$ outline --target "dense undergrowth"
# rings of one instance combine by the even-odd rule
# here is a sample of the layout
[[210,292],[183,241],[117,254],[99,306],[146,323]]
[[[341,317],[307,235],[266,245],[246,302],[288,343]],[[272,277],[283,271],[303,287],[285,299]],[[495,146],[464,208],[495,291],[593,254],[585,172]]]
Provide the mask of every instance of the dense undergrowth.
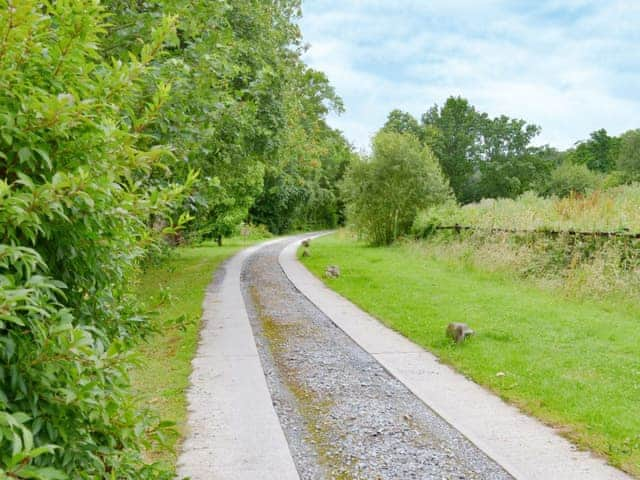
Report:
[[547,231],[551,230],[597,232],[640,233],[640,183],[612,188],[604,191],[599,190],[586,194],[571,194],[564,198],[540,196],[532,192],[528,192],[515,199],[485,199],[479,202],[461,206],[450,203],[434,207],[420,214],[415,222],[414,231],[421,236],[429,232],[429,227],[454,224],[482,229],[510,229],[531,231],[536,230]]
[[[425,244],[434,255],[489,271],[504,271],[535,280],[541,285],[553,287],[569,295],[602,297],[607,296],[637,296],[640,292],[640,240],[634,237],[640,230],[640,186],[630,185],[584,196],[574,195],[564,198],[542,198],[532,194],[526,194],[517,199],[486,200],[462,207],[448,204],[420,213],[413,226],[415,235],[427,239]],[[439,230],[438,227],[456,225],[472,227],[468,230]]]

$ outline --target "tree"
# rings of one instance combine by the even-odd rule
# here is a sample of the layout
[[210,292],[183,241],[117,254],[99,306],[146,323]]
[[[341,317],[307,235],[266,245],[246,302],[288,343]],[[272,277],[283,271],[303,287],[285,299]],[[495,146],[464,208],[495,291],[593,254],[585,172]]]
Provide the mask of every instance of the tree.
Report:
[[620,138],[620,149],[617,160],[617,168],[622,171],[625,177],[629,180],[640,181],[640,129],[626,131]]
[[619,139],[609,136],[605,129],[600,129],[591,133],[589,139],[578,143],[575,150],[571,154],[571,162],[586,165],[590,170],[603,172],[606,173],[614,169],[618,157],[619,147]]
[[[173,473],[146,460],[141,451],[160,439],[164,424],[140,408],[128,390],[132,350],[152,329],[129,290],[145,256],[154,251],[160,241],[150,224],[160,216],[168,221],[167,234],[187,222],[186,208],[198,215],[192,226],[220,239],[244,218],[262,190],[269,167],[278,173],[283,157],[305,175],[308,196],[299,198],[314,208],[318,219],[329,218],[337,203],[327,178],[339,174],[344,139],[322,123],[329,102],[339,103],[323,75],[307,68],[301,60],[300,34],[296,22],[300,10],[298,1],[219,0],[82,0],[43,2],[38,0],[0,0],[0,307],[0,478],[69,479],[170,479]],[[328,158],[320,169],[312,163]]]
[[145,131],[173,147],[176,160],[169,166],[177,177],[184,177],[192,168],[200,172],[199,180],[186,204],[195,220],[188,225],[195,235],[217,238],[219,242],[247,217],[266,223],[278,232],[304,221],[304,208],[312,197],[317,208],[330,210],[336,205],[335,190],[327,191],[321,186],[323,166],[334,161],[330,158],[335,138],[323,122],[328,110],[341,111],[342,105],[323,73],[307,68],[300,58],[304,50],[296,21],[300,14],[300,2],[296,0],[259,2],[254,0],[189,0],[158,2],[139,2],[135,0],[106,0],[113,13],[109,54],[124,57],[127,49],[136,48],[138,38],[148,35],[160,14],[177,15],[177,41],[156,64],[156,75],[172,84],[171,95],[158,120]]
[[166,179],[161,187],[148,182],[152,177],[166,175],[162,164],[171,158],[168,149],[142,133],[168,98],[168,87],[154,78],[152,63],[175,38],[175,21],[169,17],[159,17],[157,27],[125,61],[106,61],[99,55],[108,15],[99,1],[50,2],[22,0],[0,2],[0,173],[0,478],[71,479],[170,479],[173,475],[157,466],[146,464],[141,451],[159,424],[136,406],[127,389],[130,349],[150,328],[128,290],[140,260],[154,240],[148,221],[180,204],[184,188]]
[[550,171],[552,166],[540,152],[539,148],[531,146],[531,140],[541,131],[538,126],[528,124],[523,120],[513,119],[503,115],[493,119],[485,118],[480,129],[481,137],[481,155],[478,164],[479,175],[476,187],[471,193],[474,201],[484,197],[497,198],[503,197],[513,198],[528,190]]
[[459,97],[449,97],[441,109],[436,104],[422,116],[425,143],[432,148],[450,182],[457,199],[463,203],[478,200],[483,197],[515,197],[533,185],[550,170],[550,165],[538,149],[531,146],[531,141],[540,131],[539,127],[527,123],[523,120],[513,119],[503,115],[492,119],[485,113],[478,112],[467,100]]
[[457,199],[462,202],[470,201],[469,183],[478,162],[478,138],[481,125],[485,116],[479,113],[471,106],[467,100],[460,97],[449,97],[441,109],[436,104],[422,116],[422,123],[425,130],[425,142],[431,149],[437,158],[446,176]]
[[428,147],[423,147],[413,135],[390,132],[382,130],[373,139],[373,151],[371,159],[358,159],[353,162],[348,171],[342,186],[343,195],[347,206],[347,218],[360,234],[376,245],[389,244],[401,235],[408,233],[419,210],[451,198],[451,192],[434,155]]
[[395,109],[389,113],[387,120],[382,130],[405,134],[411,134],[422,141],[424,138],[424,131],[416,119],[410,113],[404,112],[398,109]]
[[274,233],[279,234],[291,229],[334,228],[343,217],[343,207],[339,200],[338,183],[352,154],[350,146],[339,131],[331,129],[325,122],[325,117],[330,109],[336,112],[342,111],[342,104],[331,87],[325,75],[309,68],[300,63],[290,73],[287,79],[284,109],[287,125],[280,133],[278,140],[279,146],[267,168],[263,192],[256,199],[250,211],[251,221],[265,224]]

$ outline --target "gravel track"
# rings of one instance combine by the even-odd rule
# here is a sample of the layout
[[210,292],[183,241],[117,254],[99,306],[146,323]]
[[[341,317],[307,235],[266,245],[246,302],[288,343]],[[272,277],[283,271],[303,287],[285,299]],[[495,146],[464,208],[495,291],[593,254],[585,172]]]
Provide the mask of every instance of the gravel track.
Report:
[[270,393],[301,479],[372,480],[407,479],[507,479],[512,477],[430,409],[336,326],[289,282],[278,264],[278,254],[289,241],[285,241],[259,250],[245,262],[242,273],[242,290]]

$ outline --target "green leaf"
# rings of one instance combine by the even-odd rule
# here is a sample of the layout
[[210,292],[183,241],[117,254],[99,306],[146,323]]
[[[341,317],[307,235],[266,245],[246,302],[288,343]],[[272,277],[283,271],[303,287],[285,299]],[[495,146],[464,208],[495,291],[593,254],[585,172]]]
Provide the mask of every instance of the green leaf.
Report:
[[18,152],[18,157],[20,161],[20,162],[24,163],[31,159],[32,158],[32,154],[31,150],[27,147],[22,147]]
[[26,479],[41,480],[66,480],[69,478],[66,474],[61,471],[51,467],[38,467],[28,466],[21,469],[15,473],[18,478]]

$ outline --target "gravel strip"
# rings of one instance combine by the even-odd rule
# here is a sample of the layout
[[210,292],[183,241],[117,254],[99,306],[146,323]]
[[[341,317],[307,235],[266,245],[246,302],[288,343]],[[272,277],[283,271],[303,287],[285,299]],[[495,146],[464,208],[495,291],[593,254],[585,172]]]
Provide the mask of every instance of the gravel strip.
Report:
[[407,479],[507,479],[512,477],[430,409],[338,328],[288,281],[278,263],[278,254],[289,241],[285,241],[258,251],[245,262],[242,273],[242,290],[271,395],[301,479],[372,480]]

